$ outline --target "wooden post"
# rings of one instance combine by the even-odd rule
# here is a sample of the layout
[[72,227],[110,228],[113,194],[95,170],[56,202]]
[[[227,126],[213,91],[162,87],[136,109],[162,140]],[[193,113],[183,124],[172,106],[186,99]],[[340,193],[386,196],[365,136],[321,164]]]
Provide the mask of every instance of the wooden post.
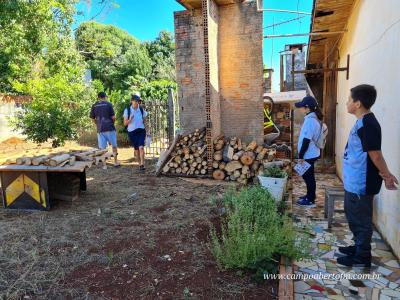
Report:
[[[328,97],[327,82],[329,73],[324,73],[323,76],[323,108],[324,120],[326,123],[327,119]],[[324,68],[328,68],[328,43],[325,43],[324,54]],[[325,169],[325,150],[324,148],[321,152],[322,168],[324,171]]]
[[169,142],[172,142],[174,138],[175,134],[175,114],[174,99],[173,92],[171,88],[169,88],[168,91],[168,136]]

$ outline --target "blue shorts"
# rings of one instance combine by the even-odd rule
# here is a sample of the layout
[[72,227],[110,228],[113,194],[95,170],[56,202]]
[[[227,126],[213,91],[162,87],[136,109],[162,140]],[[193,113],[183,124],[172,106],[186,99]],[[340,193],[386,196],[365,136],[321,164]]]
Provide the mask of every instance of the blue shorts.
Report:
[[133,132],[128,132],[128,136],[131,144],[134,149],[137,150],[141,147],[144,147],[145,143],[146,134],[146,130],[141,128],[139,128],[132,131]]
[[106,149],[109,143],[113,148],[117,148],[117,136],[116,131],[108,131],[106,132],[101,132],[97,134],[98,140],[98,145],[99,149]]

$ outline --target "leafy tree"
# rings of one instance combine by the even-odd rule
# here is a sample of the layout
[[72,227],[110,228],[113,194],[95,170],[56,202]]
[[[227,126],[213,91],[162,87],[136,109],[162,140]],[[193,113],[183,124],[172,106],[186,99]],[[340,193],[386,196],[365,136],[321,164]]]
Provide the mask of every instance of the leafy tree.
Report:
[[[33,1],[17,0],[2,0],[0,3],[0,91],[10,93],[14,92],[12,85],[13,80],[25,81],[33,77],[33,73],[43,71],[44,59],[52,52],[56,57],[61,58],[58,54],[51,51],[55,49],[63,49],[62,44],[69,44],[64,39],[69,37],[71,33],[70,25],[72,24],[75,11],[75,5],[78,0],[37,0]],[[54,60],[47,65],[52,65],[55,70],[59,67],[51,63],[58,60]],[[70,58],[65,57],[65,60],[58,62],[62,63]]]
[[153,41],[145,42],[146,47],[149,53],[150,57],[152,61],[152,80],[167,80],[174,81],[176,80],[175,71],[175,47],[174,40],[172,34],[166,31],[161,31],[158,37]]
[[48,78],[38,78],[30,80],[26,83],[15,83],[14,88],[19,92],[32,96],[32,101],[26,104],[25,108],[17,114],[13,122],[16,127],[20,129],[27,138],[38,143],[43,143],[50,139],[54,147],[64,144],[66,140],[75,139],[80,131],[86,128],[88,124],[87,117],[90,105],[95,97],[95,93],[93,89],[89,89],[74,77],[74,73],[69,70],[57,74]]
[[90,104],[90,97],[94,96],[93,89],[84,83],[84,74],[86,65],[76,48],[71,29],[77,0],[5,0],[0,2],[0,66],[1,70],[0,79],[0,88],[2,92],[31,95],[32,99],[17,115],[12,124],[19,129],[30,139],[39,143],[52,140],[54,146],[59,146],[69,139],[75,138],[78,132],[87,122],[87,116]]
[[106,89],[121,90],[127,89],[135,78],[141,77],[148,78],[151,74],[151,61],[146,48],[136,39],[123,30],[112,25],[104,25],[91,21],[82,23],[76,31],[76,40],[79,50],[84,56],[86,61],[91,69],[93,78],[98,79],[102,81]]

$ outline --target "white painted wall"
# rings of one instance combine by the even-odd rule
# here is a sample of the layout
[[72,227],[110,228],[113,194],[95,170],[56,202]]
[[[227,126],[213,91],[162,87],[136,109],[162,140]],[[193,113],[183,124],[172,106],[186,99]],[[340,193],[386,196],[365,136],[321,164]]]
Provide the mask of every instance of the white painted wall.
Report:
[[[338,83],[338,95],[336,141],[337,168],[340,177],[342,173],[342,158],[349,132],[355,121],[355,117],[347,113],[345,104],[349,95],[349,90],[356,85],[365,83],[374,85],[378,92],[377,101],[372,109],[381,125],[383,137],[382,146],[383,153],[390,169],[396,177],[400,179],[400,0],[357,0],[347,27],[348,31],[344,36],[340,46],[340,66],[346,66],[346,56],[350,53],[350,77],[347,81],[345,72],[339,72]],[[375,202],[374,215],[374,221],[379,230],[390,244],[399,258],[400,256],[400,192],[388,191],[383,187]]]
[[15,131],[9,126],[9,122],[8,118],[14,116],[14,115],[17,110],[17,109],[14,102],[7,102],[7,103],[0,101],[0,142],[1,142],[9,138],[14,136],[18,137],[22,137],[21,134]]

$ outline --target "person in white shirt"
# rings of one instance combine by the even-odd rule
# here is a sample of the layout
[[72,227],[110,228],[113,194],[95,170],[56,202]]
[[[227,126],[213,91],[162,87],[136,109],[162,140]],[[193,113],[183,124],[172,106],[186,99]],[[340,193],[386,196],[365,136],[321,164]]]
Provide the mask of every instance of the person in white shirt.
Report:
[[135,157],[137,158],[139,165],[139,169],[143,172],[145,169],[145,155],[144,148],[146,136],[146,132],[150,131],[146,130],[147,124],[146,118],[148,114],[140,105],[141,99],[139,95],[135,94],[131,98],[131,105],[124,110],[124,125],[127,126],[128,136],[131,144],[135,151]]
[[316,142],[320,136],[323,116],[316,100],[310,96],[306,96],[302,101],[295,104],[296,107],[300,109],[305,115],[298,142],[298,153],[299,163],[303,164],[305,161],[311,165],[309,169],[302,175],[307,187],[307,195],[303,196],[297,201],[297,205],[304,207],[315,207],[316,191],[316,182],[315,178],[314,165],[320,156],[320,149],[316,144]]

